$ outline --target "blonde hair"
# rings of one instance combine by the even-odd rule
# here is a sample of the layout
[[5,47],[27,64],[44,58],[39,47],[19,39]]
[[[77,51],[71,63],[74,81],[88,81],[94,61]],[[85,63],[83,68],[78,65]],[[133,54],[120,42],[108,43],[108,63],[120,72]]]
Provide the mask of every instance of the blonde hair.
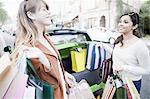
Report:
[[31,46],[35,46],[35,42],[37,37],[37,33],[38,33],[37,29],[33,22],[33,20],[32,20],[27,16],[27,12],[35,13],[38,6],[39,2],[41,2],[45,4],[47,9],[49,9],[48,5],[42,0],[25,0],[21,2],[18,12],[18,16],[16,17],[18,17],[17,24],[18,27],[17,32],[15,43],[15,48],[14,52],[22,45],[28,45],[30,44]]
[[28,19],[27,13],[28,11],[34,13],[35,13],[36,9],[38,6],[39,2],[43,2],[46,6],[48,10],[48,5],[42,0],[26,0],[24,1],[23,1],[20,5],[18,13],[18,32],[17,30],[18,34],[17,32],[16,46],[19,46],[23,44],[25,45],[28,44],[32,44],[30,45],[34,46],[35,41],[37,37],[37,30],[33,22],[29,17]]

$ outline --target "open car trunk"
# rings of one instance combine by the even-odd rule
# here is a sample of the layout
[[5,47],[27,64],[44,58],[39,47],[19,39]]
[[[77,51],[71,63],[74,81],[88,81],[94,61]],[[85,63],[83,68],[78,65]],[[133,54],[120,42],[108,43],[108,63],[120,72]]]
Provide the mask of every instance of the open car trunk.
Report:
[[[70,73],[75,77],[77,82],[78,82],[83,79],[85,79],[89,84],[91,86],[95,84],[99,84],[101,82],[102,78],[102,70],[99,68],[95,70],[91,71],[91,70],[86,69],[86,63],[85,66],[85,70],[84,70],[77,72],[73,71],[72,68],[72,62],[75,60],[72,60],[71,55],[71,51],[76,50],[78,48],[86,49],[87,47],[87,43],[78,44],[76,43],[71,43],[69,44],[68,42],[67,46],[65,43],[65,45],[57,46],[57,47],[59,50],[62,60],[64,67],[65,70]],[[102,94],[102,90],[98,90],[98,92],[95,92],[94,95],[96,96],[100,94]]]

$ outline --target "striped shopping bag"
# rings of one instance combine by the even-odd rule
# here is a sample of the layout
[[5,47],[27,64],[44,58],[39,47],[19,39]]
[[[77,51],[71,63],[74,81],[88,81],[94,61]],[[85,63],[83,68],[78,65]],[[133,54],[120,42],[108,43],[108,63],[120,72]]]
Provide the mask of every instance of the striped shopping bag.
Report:
[[113,97],[115,93],[116,89],[115,82],[113,78],[114,77],[111,77],[109,76],[106,82],[104,90],[103,89],[102,99],[113,99]]
[[86,59],[86,68],[90,70],[95,70],[102,66],[103,61],[106,60],[106,51],[103,47],[103,46],[98,45],[100,44],[96,44],[90,43],[92,44],[88,44],[87,46],[87,50],[86,53],[87,51],[86,56],[87,54]]

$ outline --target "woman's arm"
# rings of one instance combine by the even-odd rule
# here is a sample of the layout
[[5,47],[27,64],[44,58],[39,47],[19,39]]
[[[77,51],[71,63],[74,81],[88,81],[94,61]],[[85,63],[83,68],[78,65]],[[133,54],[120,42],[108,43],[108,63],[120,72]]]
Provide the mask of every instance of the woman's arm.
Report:
[[136,57],[139,64],[139,66],[129,65],[127,65],[123,66],[125,71],[131,72],[131,73],[139,75],[139,74],[142,75],[146,74],[150,74],[150,54],[148,49],[145,44],[142,44],[138,49],[137,47],[138,50],[136,52]]
[[25,54],[27,58],[32,59],[38,59],[36,60],[41,61],[39,62],[45,66],[45,70],[48,71],[50,71],[51,67],[49,62],[47,58],[43,52],[39,49],[35,47],[30,47],[22,45],[20,49],[19,48],[19,53],[24,53]]

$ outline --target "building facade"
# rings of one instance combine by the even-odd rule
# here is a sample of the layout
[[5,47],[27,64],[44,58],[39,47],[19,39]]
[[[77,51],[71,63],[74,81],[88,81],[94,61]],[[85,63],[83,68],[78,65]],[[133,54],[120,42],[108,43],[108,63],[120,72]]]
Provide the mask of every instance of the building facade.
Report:
[[116,30],[119,17],[119,16],[125,12],[133,11],[138,12],[139,12],[140,6],[140,0],[81,0],[81,10],[82,8],[80,15],[80,25],[85,28],[87,29],[89,28],[103,26],[101,27],[106,27],[111,29],[112,30]]
[[[74,27],[87,29],[95,27],[100,27],[100,26],[108,28],[112,30],[116,30],[118,21],[120,15],[124,13],[124,12],[131,11],[139,12],[140,6],[140,0],[63,0],[55,1],[56,0],[54,0],[55,4],[56,2],[59,4],[55,5],[58,7],[56,8],[57,10],[58,12],[56,16],[59,16],[59,18],[65,26],[66,27]],[[60,1],[61,3],[62,4],[58,3],[58,2]],[[56,9],[55,11],[53,12],[56,12]]]

